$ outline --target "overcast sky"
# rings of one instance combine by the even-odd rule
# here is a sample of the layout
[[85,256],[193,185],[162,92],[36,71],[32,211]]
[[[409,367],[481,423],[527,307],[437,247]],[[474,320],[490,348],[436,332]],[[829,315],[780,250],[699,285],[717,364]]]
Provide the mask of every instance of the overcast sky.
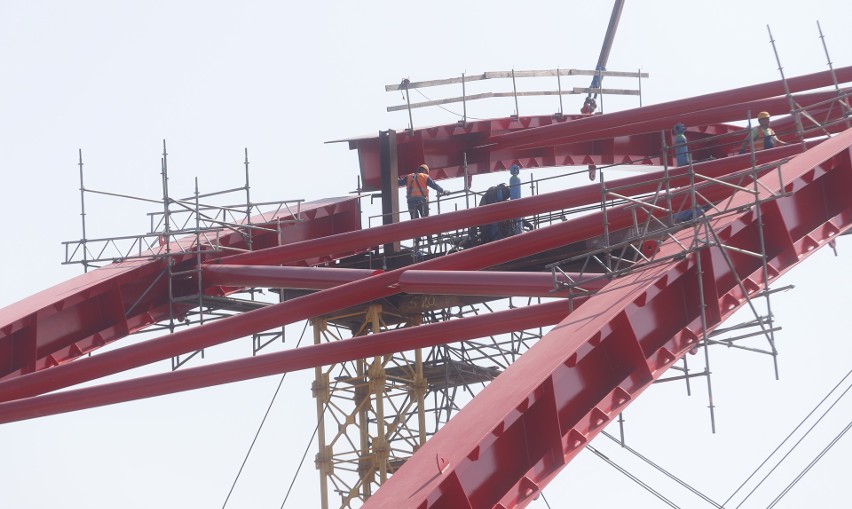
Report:
[[[168,143],[171,194],[191,195],[197,178],[201,193],[243,185],[243,149],[250,150],[253,200],[313,199],[345,195],[357,187],[358,159],[345,145],[324,142],[408,125],[406,113],[386,113],[386,107],[402,103],[400,93],[385,93],[384,86],[408,78],[419,81],[492,71],[595,67],[612,2],[516,1],[355,2],[15,1],[0,2],[0,61],[3,71],[0,100],[0,156],[6,175],[0,206],[7,225],[1,254],[2,307],[79,274],[80,267],[63,265],[62,242],[81,238],[78,150],[82,148],[87,188],[161,198],[160,163],[163,139]],[[0,426],[0,506],[18,509],[49,507],[99,508],[221,507],[279,379],[273,378]],[[711,359],[717,432],[711,435],[706,384],[697,383],[690,398],[680,384],[656,385],[626,412],[629,444],[721,503],[849,370],[852,347],[848,325],[849,252],[852,242],[838,240],[839,258],[824,249],[779,282],[797,287],[772,298],[778,322],[781,380],[776,382],[769,357],[724,350]],[[852,66],[849,3],[839,0],[753,2],[629,1],[624,10],[607,69],[651,73],[641,84],[645,105],[779,79],[779,73],[766,28],[770,24],[787,77],[828,69],[816,24],[819,20],[835,67]],[[314,406],[309,390],[312,373],[290,374],[227,508],[279,508],[313,430]],[[544,491],[552,507],[666,507],[599,459],[586,452]],[[847,459],[852,447],[846,437],[775,507],[840,507],[848,504]],[[151,207],[103,198],[86,200],[88,238],[144,233]],[[805,454],[797,456],[742,507],[765,507],[850,420],[852,407],[843,399]],[[654,477],[600,438],[595,444],[683,507],[705,507],[701,501]],[[317,507],[318,487],[313,444],[287,507]],[[469,105],[471,118],[505,117],[515,112],[511,100]],[[460,108],[414,112],[415,126],[456,122]],[[554,113],[558,103],[520,102],[521,115]],[[249,339],[203,362],[250,353]],[[580,110],[580,96],[565,96],[565,111]],[[611,109],[639,106],[633,98],[604,104]],[[164,372],[169,366],[163,362],[142,372]],[[607,85],[633,89],[633,82],[613,81]],[[587,86],[585,78],[569,86]]]

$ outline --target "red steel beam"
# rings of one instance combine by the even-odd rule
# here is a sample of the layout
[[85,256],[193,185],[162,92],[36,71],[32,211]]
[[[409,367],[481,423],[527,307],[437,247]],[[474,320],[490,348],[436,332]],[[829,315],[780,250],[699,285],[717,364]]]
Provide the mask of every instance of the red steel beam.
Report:
[[[257,332],[318,316],[340,309],[390,296],[399,292],[396,285],[404,268],[362,279],[239,315],[226,318],[133,345],[79,360],[43,371],[0,382],[0,401],[27,397],[74,385],[229,341]],[[440,258],[414,264],[411,268],[454,270],[477,270],[547,250],[553,247],[553,238],[563,239],[567,242],[579,235],[591,235],[598,227],[598,223],[587,220],[588,226],[584,229],[574,227],[568,222],[524,234],[522,238],[511,238],[470,249]],[[622,214],[629,220],[629,214]]]
[[[541,144],[549,140],[564,138],[584,132],[638,122],[647,119],[664,117],[675,118],[679,115],[732,104],[742,103],[785,95],[785,84],[783,80],[771,82],[720,92],[617,112],[588,117],[575,121],[519,131],[493,136],[482,145],[492,149],[524,146],[532,144]],[[786,80],[790,93],[796,93],[833,85],[834,83],[830,70],[792,78]],[[835,70],[838,83],[852,82],[852,66]]]
[[[186,353],[206,348],[261,331],[317,316],[340,309],[386,297],[399,292],[397,285],[402,272],[412,269],[445,270],[479,270],[589,238],[599,233],[602,224],[599,212],[547,227],[392,271],[324,290],[237,316],[227,318],[119,349],[52,368],[49,372],[34,373],[0,383],[0,401],[28,397],[81,383]],[[611,229],[628,227],[635,218],[631,208],[622,206],[608,210],[607,222]],[[479,222],[493,222],[500,206],[518,206],[520,199],[462,212],[474,215]],[[733,162],[745,163],[747,155],[706,163],[705,171],[715,167],[726,168]],[[797,152],[798,147],[781,147],[757,153],[759,157],[768,157]],[[710,199],[728,194],[731,190],[716,184],[703,193]],[[409,222],[409,235],[416,230],[416,222],[442,219],[431,217]],[[396,224],[374,228],[390,230],[407,224]],[[638,188],[654,187],[658,184],[641,181]],[[301,256],[309,256],[303,247],[294,247]],[[324,246],[325,238],[307,242]],[[483,217],[479,211],[490,208],[492,213]],[[523,208],[507,217],[523,216]],[[281,264],[281,256],[279,252],[276,260]],[[535,200],[542,197],[532,197],[525,200]],[[352,237],[349,233],[338,237]],[[281,248],[269,248],[277,252]]]
[[[91,271],[0,309],[0,379],[16,377],[26,373],[47,369],[72,360],[169,317],[171,312],[179,316],[193,305],[179,304],[169,309],[168,279],[165,275],[166,262],[163,258],[120,261],[102,269]],[[339,232],[361,229],[356,197],[319,200],[301,204],[298,212],[300,221],[294,221],[290,210],[253,217],[252,224],[263,229],[253,232],[252,238],[255,249],[278,244],[282,241],[276,228],[280,226],[284,242],[327,236]],[[216,239],[223,249],[246,249],[244,235],[227,232]],[[197,284],[182,284],[177,280],[171,290],[175,297],[194,295],[198,290]],[[180,238],[171,244],[171,253],[185,252],[197,239]],[[195,254],[173,254],[172,263],[195,263]],[[206,284],[203,291],[208,294],[221,295],[228,292]],[[320,253],[313,259],[305,259],[301,263],[322,262],[326,253]],[[162,246],[160,251],[148,253],[152,256],[165,253],[167,246]]]
[[[735,104],[728,104],[693,112],[680,112],[670,115],[640,118],[632,123],[609,125],[601,128],[581,130],[557,137],[549,137],[516,148],[525,150],[539,147],[588,142],[608,138],[622,137],[641,132],[665,132],[669,134],[675,123],[681,122],[688,127],[694,126],[700,128],[708,125],[741,120],[745,120],[750,110],[754,124],[759,111],[767,111],[773,115],[789,114],[789,100],[785,97],[776,97]],[[793,95],[794,99],[801,107],[807,108],[837,97],[836,91]],[[728,152],[735,152],[739,149],[744,133],[731,144]],[[724,142],[717,142],[720,146]]]
[[[52,368],[49,372],[36,373],[0,382],[0,401],[27,397],[70,386],[239,338],[250,334],[321,315],[335,310],[386,297],[400,292],[396,286],[403,271],[413,269],[450,270],[479,270],[589,238],[599,233],[602,224],[600,214],[592,214],[424,262],[348,283],[240,315],[227,318],[119,349]],[[525,200],[538,200],[549,204],[546,194],[449,214],[475,217],[474,224],[495,221],[501,207],[512,207],[505,219],[530,212],[517,206]],[[268,248],[276,254],[265,263],[282,263],[296,251],[300,260],[326,245],[327,238],[303,243],[310,246],[288,245],[290,249]],[[382,231],[366,238],[379,243],[398,230],[417,235],[417,222],[441,221],[441,217],[431,217],[405,223],[373,228]],[[623,206],[609,210],[607,218],[609,227],[615,229],[630,226],[634,217],[630,208]],[[707,163],[704,173],[714,173],[713,168],[727,169],[733,162],[746,163],[745,155]],[[758,153],[758,157],[776,157],[797,152],[798,147],[781,147]],[[366,231],[336,236],[349,240],[331,243],[339,248],[350,242],[364,242]],[[651,190],[659,184],[640,180],[636,188]],[[728,194],[730,190],[716,185],[716,193]],[[582,197],[587,191],[572,189],[572,193]],[[249,253],[230,258],[245,258],[260,253]],[[704,195],[712,198],[713,190],[707,190]],[[565,206],[565,202],[555,202],[556,207]],[[682,181],[688,178],[683,176],[675,179]],[[398,229],[408,226],[408,230]]]
[[314,267],[296,267],[241,265],[205,265],[202,271],[201,277],[204,282],[210,284],[245,288],[250,287],[266,287],[312,290],[326,289],[380,274],[382,270]]
[[[391,242],[515,218],[598,203],[602,192],[600,183],[584,186],[463,210],[440,214],[418,219],[320,238],[212,260],[209,264],[226,264],[265,265],[286,264],[317,256],[322,253],[361,250]],[[752,156],[745,154],[696,164],[694,169],[704,175],[717,178],[750,165]],[[606,185],[611,188],[629,189],[629,193],[640,194],[654,191],[663,175],[662,171],[610,181]],[[801,146],[784,146],[755,152],[756,164],[761,165],[791,156],[801,152]],[[670,168],[671,188],[689,184],[688,168]]]
[[[517,296],[540,297],[574,297],[598,291],[608,283],[608,279],[602,276],[575,274],[557,274],[556,278],[550,273],[485,271],[480,272],[439,270],[407,270],[400,275],[398,287],[402,292],[412,294],[480,296],[495,296],[502,297]],[[555,288],[555,278],[560,283],[571,285],[571,288]]]
[[[0,403],[0,423],[5,423],[168,394],[326,365],[467,340],[531,328],[553,325],[569,314],[569,305],[564,300],[455,320],[401,329],[334,342],[302,347],[296,349],[186,369],[36,397]],[[585,297],[578,300],[579,305]]]
[[[852,225],[852,134],[851,129],[782,165],[783,189],[774,174],[761,178],[759,214],[754,208],[755,197],[742,191],[733,196],[729,208],[744,211],[711,220],[718,241],[695,253],[616,280],[564,320],[492,382],[408,460],[362,507],[366,509],[390,507],[423,509],[494,508],[503,509],[526,506],[540,494],[542,488],[610,422],[703,337],[704,326],[710,331],[766,287],[761,259],[741,253],[759,251],[762,231],[770,281],[775,279]],[[680,253],[683,248],[669,241],[659,253],[663,257]],[[688,244],[694,233],[687,229],[680,234],[681,242]]]

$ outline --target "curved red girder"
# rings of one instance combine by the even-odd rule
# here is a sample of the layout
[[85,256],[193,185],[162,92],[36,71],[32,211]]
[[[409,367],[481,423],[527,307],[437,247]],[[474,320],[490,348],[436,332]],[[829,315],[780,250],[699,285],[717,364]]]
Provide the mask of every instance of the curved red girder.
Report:
[[[537,497],[542,489],[585,445],[671,365],[699,342],[704,325],[710,331],[765,287],[761,260],[735,252],[735,248],[759,253],[758,211],[749,207],[755,196],[742,192],[735,196],[729,208],[744,207],[745,212],[712,220],[720,244],[733,250],[716,245],[613,281],[599,298],[593,297],[553,329],[470,402],[393,475],[364,505],[364,509],[388,507],[425,509],[494,508],[523,507]],[[770,198],[767,190],[786,195],[759,205],[771,281],[852,225],[852,151],[852,129],[782,165],[784,188],[780,189],[775,174],[762,178],[761,199]],[[671,241],[663,246],[660,256],[677,254],[681,248]],[[679,235],[686,245],[694,233],[690,230]]]
[[[705,319],[710,330],[765,285],[756,259],[714,246],[679,261],[666,263],[612,282],[561,323],[544,340],[507,371],[455,419],[428,443],[367,503],[369,507],[522,507],[621,409],[699,338],[696,332],[698,294],[712,305]],[[851,225],[848,190],[852,176],[849,146],[852,141],[848,130],[782,165],[786,195],[760,205],[771,280]],[[3,399],[19,399],[0,404],[0,421],[66,410],[71,394],[98,394],[97,405],[121,400],[109,397],[113,384],[36,397],[30,396],[147,363],[146,359],[163,358],[227,340],[240,332],[265,330],[282,322],[271,315],[287,309],[272,307],[204,325],[196,335],[180,333],[146,342],[139,350],[129,347],[69,363],[0,383]],[[483,207],[463,214],[446,214],[396,225],[264,249],[221,262],[305,264],[308,257],[326,261],[394,239],[401,239],[548,210],[596,202],[602,196],[599,184],[569,191]],[[477,270],[600,232],[600,218],[592,215],[417,265],[416,270]],[[126,393],[141,397],[286,371],[323,362],[300,348],[277,357],[259,356],[255,365],[248,359],[159,375],[155,382],[141,379],[120,382]],[[360,300],[399,292],[406,270],[402,269],[345,283],[289,302],[298,308],[283,319],[350,306]],[[753,210],[747,207],[754,197],[740,198],[745,213],[714,219],[721,243],[740,249],[756,251],[757,221]],[[34,337],[49,323],[40,321],[67,306],[63,303],[40,314],[17,309],[0,322],[0,360],[16,359],[22,349],[3,358],[10,334],[28,327]],[[628,115],[609,114],[583,120],[603,132],[623,124],[636,127],[653,115],[661,122],[678,118],[677,110],[636,110]],[[390,348],[387,334],[371,336],[376,345],[358,337],[330,346],[332,362],[371,355],[371,348]],[[682,103],[683,112],[720,108],[756,93],[754,86],[713,95],[714,107],[695,99]],[[696,165],[696,172],[715,177],[745,168],[752,157],[745,155]],[[465,324],[450,322],[438,329],[425,344],[438,344],[445,338],[464,337]],[[802,149],[798,145],[757,152],[758,164],[788,157]],[[630,211],[624,207],[611,210],[607,219],[613,229],[630,224]],[[528,137],[523,143],[549,144],[565,133],[552,128]],[[789,80],[797,91],[816,84],[825,76],[814,75]],[[642,182],[642,175],[627,194],[653,191],[656,182]],[[488,316],[467,331],[470,335],[487,329]],[[710,185],[704,194],[720,200],[724,193]],[[77,304],[96,292],[86,291],[66,301]],[[779,182],[774,174],[763,179],[764,191]],[[703,292],[698,292],[698,269],[705,274]],[[493,138],[508,147],[520,138]],[[849,80],[847,67],[838,74],[842,82]],[[714,126],[695,126],[698,130],[714,131]],[[85,395],[82,408],[94,405]],[[150,273],[139,284],[150,284]],[[688,178],[680,172],[679,186]],[[522,315],[533,308],[513,310]]]
[[[435,179],[457,178],[506,170],[514,163],[526,168],[596,164],[661,164],[660,131],[667,131],[667,143],[671,145],[670,130],[676,122],[683,122],[690,130],[690,141],[695,142],[707,137],[707,126],[714,126],[712,134],[738,133],[742,129],[721,123],[747,119],[749,111],[754,118],[759,111],[768,111],[774,115],[789,113],[790,105],[782,80],[603,115],[540,116],[487,120],[424,128],[397,133],[397,162],[400,172],[410,171],[425,162],[430,168],[430,176]],[[350,149],[358,149],[362,188],[368,191],[381,189],[379,137],[348,139]],[[833,85],[832,72],[826,71],[788,79],[787,86],[795,94]],[[714,145],[703,147],[694,159],[723,156],[738,150],[738,143]],[[794,101],[804,107],[832,97],[836,92],[794,95]],[[852,82],[852,66],[835,70],[838,83]]]
[[[47,372],[36,372],[0,382],[0,401],[28,397],[59,389],[212,346],[251,334],[399,293],[398,280],[403,271],[412,269],[477,270],[514,260],[594,236],[599,232],[602,220],[599,214],[591,214],[579,218],[467,250],[324,290],[250,312],[205,324],[52,368]],[[600,184],[521,199],[462,211],[296,243],[214,260],[213,263],[286,263],[316,256],[320,253],[357,250],[395,240],[467,226],[595,202],[600,197]],[[748,154],[696,165],[704,175],[713,176],[730,172],[732,165],[743,166],[749,159]],[[621,193],[629,183],[630,194],[649,192],[660,185],[652,175],[622,179]],[[606,217],[609,227],[615,229],[630,226],[634,217],[628,205],[611,209]],[[801,150],[800,146],[785,146],[756,153],[759,161],[788,156]],[[730,193],[730,189],[710,182],[703,194],[710,199],[720,199]],[[682,185],[689,180],[683,168],[672,172],[671,186]]]
[[[100,270],[91,271],[8,306],[0,310],[0,380],[38,371],[62,364],[169,317],[169,297],[167,279],[163,277],[166,267],[164,258],[131,260],[115,262]],[[261,216],[252,219],[252,225],[259,227],[252,234],[253,246],[258,249],[361,229],[357,198],[326,198],[301,205],[298,212],[286,211],[275,217]],[[217,238],[223,250],[244,250],[248,247],[245,238],[240,233],[226,233]],[[194,294],[198,289],[197,282],[188,280],[186,285],[175,284],[172,289],[175,297]],[[195,254],[173,255],[176,268],[183,263],[195,263]],[[324,253],[319,253],[314,257],[305,257],[299,263],[312,264],[328,261]],[[214,285],[206,285],[205,294],[222,295],[229,290]],[[187,306],[176,305],[175,314],[179,315],[187,310]],[[177,242],[171,245],[172,252],[179,252]],[[222,255],[212,253],[204,259]],[[276,229],[281,226],[280,238]],[[161,246],[161,254],[168,246]]]

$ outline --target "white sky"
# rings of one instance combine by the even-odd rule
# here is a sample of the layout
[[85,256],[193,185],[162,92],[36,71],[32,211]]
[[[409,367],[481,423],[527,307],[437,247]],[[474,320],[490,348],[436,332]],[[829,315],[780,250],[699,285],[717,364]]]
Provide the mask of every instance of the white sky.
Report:
[[[247,146],[252,164],[252,198],[257,201],[340,196],[356,188],[358,160],[345,144],[324,145],[325,141],[407,126],[406,113],[386,113],[385,107],[401,103],[399,93],[384,93],[385,84],[512,69],[594,68],[610,13],[612,2],[488,1],[405,3],[384,1],[279,3],[275,2],[75,2],[6,0],[0,4],[0,158],[7,174],[0,205],[7,227],[2,253],[0,307],[79,274],[79,266],[63,266],[62,241],[81,238],[77,149],[83,149],[87,188],[159,198],[162,139],[168,142],[172,195],[191,195],[197,176],[202,193],[243,185],[243,149]],[[220,507],[279,379],[274,378],[0,426],[0,506],[9,508]],[[724,351],[711,357],[717,433],[709,433],[706,387],[700,379],[689,399],[678,384],[654,387],[626,412],[630,445],[718,501],[723,501],[849,369],[852,351],[845,319],[850,274],[845,265],[851,243],[839,239],[840,258],[822,251],[780,281],[797,287],[772,299],[778,321],[781,379],[775,382],[769,357]],[[848,1],[834,0],[756,2],[627,1],[607,68],[651,73],[642,84],[645,105],[779,79],[766,28],[771,25],[787,77],[828,69],[815,22],[820,21],[835,67],[852,65]],[[279,508],[316,419],[309,388],[312,373],[291,374],[227,508]],[[586,453],[544,490],[552,507],[665,507],[595,457]],[[840,507],[849,498],[845,459],[852,451],[848,437],[837,445],[776,507]],[[87,199],[87,237],[137,234],[146,231],[145,208],[107,199]],[[765,507],[848,422],[852,409],[845,399],[805,454],[742,507]],[[287,507],[316,507],[318,487],[312,448]],[[624,465],[683,507],[706,507],[700,502],[625,461]],[[477,118],[507,116],[515,112],[512,101],[472,105],[467,114]],[[414,113],[417,126],[454,122],[458,118],[440,110]],[[521,115],[555,112],[557,104],[543,104],[521,101]],[[565,98],[565,111],[578,111],[582,101],[579,96]],[[594,444],[617,459],[623,456],[603,439]],[[604,82],[630,89],[633,83]],[[168,370],[166,362],[148,371]],[[238,347],[251,351],[246,339]]]

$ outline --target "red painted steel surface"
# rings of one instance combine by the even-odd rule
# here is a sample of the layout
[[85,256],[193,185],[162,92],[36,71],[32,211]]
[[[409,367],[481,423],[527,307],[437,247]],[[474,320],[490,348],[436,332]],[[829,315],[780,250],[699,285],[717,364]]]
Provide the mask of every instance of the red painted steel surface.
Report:
[[[318,365],[339,363],[379,355],[478,338],[491,334],[499,334],[526,328],[544,327],[557,323],[569,313],[569,305],[564,300],[446,322],[441,322],[413,328],[407,328],[330,343],[308,346],[291,350],[204,366],[183,369],[173,372],[143,377],[136,379],[0,403],[0,423],[10,422],[156,396],[309,368]],[[585,298],[576,300],[578,306]]]
[[[450,270],[479,270],[599,235],[602,222],[600,214],[591,214],[579,218],[442,257],[286,301],[282,303],[185,330],[52,368],[49,372],[31,374],[0,382],[0,401],[32,396],[91,380],[208,347],[255,333],[398,293],[397,280],[405,269]],[[600,184],[560,192],[504,202],[483,207],[311,240],[216,260],[218,264],[231,260],[243,263],[286,263],[317,256],[328,249],[356,250],[402,238],[455,228],[463,224],[479,224],[501,218],[509,218],[595,202],[600,195]],[[731,165],[746,165],[750,156],[743,155],[697,165],[703,174],[714,175],[730,172]],[[609,210],[607,222],[614,229],[626,227],[632,223],[633,217],[630,207],[622,206]],[[660,184],[647,175],[619,180],[625,186],[633,183],[628,194],[651,191]],[[758,159],[771,161],[798,152],[801,148],[797,145],[758,152]],[[702,193],[710,199],[720,199],[730,193],[730,188],[712,184]],[[672,185],[685,185],[688,178],[683,175],[671,179]],[[673,175],[685,173],[681,170]]]
[[600,290],[607,282],[607,278],[576,274],[559,274],[555,279],[566,284],[577,284],[569,290],[568,288],[554,289],[554,275],[549,273],[483,271],[479,272],[463,271],[407,270],[399,277],[399,287],[402,292],[412,294],[484,296],[499,296],[560,297],[579,296]]
[[[759,259],[715,246],[613,280],[568,316],[565,301],[397,331],[49,395],[39,395],[159,360],[405,291],[450,291],[501,292],[512,286],[511,277],[449,274],[433,277],[418,271],[477,271],[601,234],[602,214],[592,214],[394,271],[329,275],[324,272],[235,266],[265,264],[314,265],[389,242],[500,220],[597,203],[603,190],[598,184],[360,231],[338,225],[335,219],[354,220],[350,213],[328,214],[293,230],[279,247],[277,239],[251,253],[206,261],[205,271],[221,283],[303,284],[321,291],[278,304],[72,362],[92,344],[97,347],[155,320],[163,302],[161,292],[136,315],[126,313],[129,288],[146,288],[161,270],[152,262],[126,263],[113,279],[96,271],[56,287],[56,299],[44,292],[0,311],[0,369],[9,368],[0,388],[0,423],[179,391],[522,328],[529,324],[562,321],[541,341],[502,374],[429,441],[365,504],[365,508],[522,508],[614,417],[701,338],[700,296],[709,305],[705,319],[710,330],[766,286]],[[527,156],[536,164],[549,157],[590,156],[592,161],[633,157],[659,145],[659,134],[646,134],[682,118],[707,121],[765,104],[781,110],[779,81],[625,112],[557,122],[550,118],[494,120],[464,129],[454,126],[414,132],[415,155],[449,176],[460,147],[482,150],[480,172],[506,167],[506,154],[534,148],[549,152]],[[852,225],[852,129],[820,143],[796,144],[755,153],[758,164],[782,160],[786,195],[759,205],[771,280]],[[758,223],[751,194],[737,193],[728,207],[739,211],[712,220],[721,243],[740,249],[758,252]],[[747,154],[696,164],[695,172],[715,178],[748,168],[753,156]],[[660,175],[643,175],[606,184],[629,197],[654,191]],[[826,72],[788,80],[794,93],[830,84]],[[610,229],[632,225],[632,208],[623,206],[606,211]],[[706,181],[701,193],[714,202],[730,196],[732,189]],[[693,133],[712,134],[738,133],[736,127],[693,124]],[[779,186],[777,173],[762,176],[761,194]],[[672,187],[687,185],[689,178],[684,169],[674,169]],[[523,291],[534,291],[536,276],[520,278]],[[840,82],[852,81],[852,67],[836,70]],[[656,256],[674,255],[679,248],[669,241]],[[603,149],[594,152],[581,145],[598,141]],[[838,114],[827,105],[821,112],[836,120]],[[821,96],[802,96],[801,102],[819,101]],[[687,194],[681,189],[676,201],[683,203]],[[692,232],[678,233],[687,243]]]
[[[702,335],[700,295],[708,306],[705,319],[710,331],[765,286],[760,260],[713,246],[679,261],[673,261],[618,279],[605,287],[605,298],[592,298],[557,326],[495,380],[421,448],[365,505],[365,509],[386,507],[427,509],[496,508],[524,507],[539,495],[540,490],[605,426],[680,357],[696,345]],[[762,178],[765,189],[792,194],[760,205],[771,281],[852,225],[852,152],[852,129],[799,156],[783,166],[785,189],[779,189],[775,174]],[[721,243],[741,250],[758,251],[759,232],[754,209],[713,221]],[[746,193],[738,193],[730,207],[747,206],[755,199]],[[662,247],[661,256],[676,254],[681,248],[670,241]],[[679,234],[688,245],[692,231]],[[736,273],[730,269],[724,257],[732,259]],[[699,267],[704,285],[699,286]]]
[[[165,261],[161,260],[134,260],[112,263],[103,269],[92,271],[50,288],[0,310],[0,379],[10,378],[62,364],[169,317],[167,279],[161,276],[165,268]],[[283,242],[288,243],[361,229],[357,198],[346,197],[325,199],[301,205],[302,222],[289,222],[291,213],[280,214]],[[253,239],[254,245],[260,248],[279,245],[278,233],[274,232],[255,233]],[[239,233],[221,236],[220,242],[223,246],[240,249],[247,248],[244,240]],[[173,288],[177,296],[190,295],[197,291],[197,283],[193,283]],[[253,225],[275,229],[277,223],[274,218],[253,218]],[[315,257],[300,261],[311,264],[329,260],[325,253],[318,253]],[[209,285],[204,290],[211,295],[221,295],[228,290]],[[176,264],[194,260],[194,254],[176,258]],[[178,316],[186,311],[186,307],[177,306]]]
[[[619,112],[591,116],[571,115],[558,118],[551,116],[526,117],[470,122],[466,126],[452,125],[423,128],[397,133],[398,166],[401,173],[411,171],[424,162],[430,166],[430,176],[435,179],[462,177],[464,173],[463,155],[467,153],[468,175],[475,175],[505,170],[515,162],[525,168],[571,165],[631,163],[660,164],[660,131],[670,131],[675,123],[683,122],[689,127],[700,127],[690,131],[690,141],[707,138],[707,126],[714,125],[712,134],[739,133],[741,128],[719,123],[746,119],[749,111],[754,118],[757,112],[767,110],[774,114],[789,112],[789,101],[784,95],[783,81],[772,82]],[[368,191],[380,189],[379,141],[376,137],[349,140],[350,148],[358,150],[363,188]],[[827,71],[788,79],[789,88],[793,94],[833,85],[831,73]],[[802,107],[831,96],[831,92],[815,94],[805,94],[795,97]],[[852,66],[835,70],[839,83],[852,81]],[[722,147],[702,155],[719,157],[725,153],[736,152],[738,147]]]
[[263,287],[314,290],[325,289],[366,278],[381,273],[381,270],[307,267],[238,265],[206,265],[202,271],[202,280],[209,284],[238,287]]

